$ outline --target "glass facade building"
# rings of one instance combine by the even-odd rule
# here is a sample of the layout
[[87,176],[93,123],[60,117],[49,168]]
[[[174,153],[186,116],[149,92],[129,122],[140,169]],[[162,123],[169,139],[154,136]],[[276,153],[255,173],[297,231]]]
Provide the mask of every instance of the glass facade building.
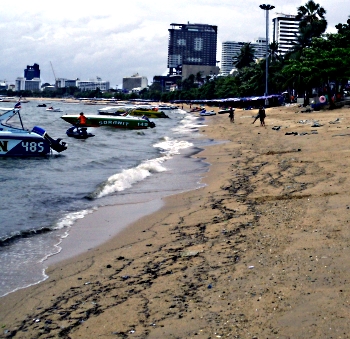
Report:
[[27,80],[33,80],[35,78],[39,78],[40,80],[40,72],[39,65],[35,63],[33,66],[31,66],[27,65],[27,67],[24,71],[24,78]]
[[168,53],[168,61],[167,65],[169,70],[169,75],[177,74],[182,75],[182,65],[191,65],[216,66],[217,40],[217,26],[215,26],[204,24],[176,24],[174,22],[169,30]]

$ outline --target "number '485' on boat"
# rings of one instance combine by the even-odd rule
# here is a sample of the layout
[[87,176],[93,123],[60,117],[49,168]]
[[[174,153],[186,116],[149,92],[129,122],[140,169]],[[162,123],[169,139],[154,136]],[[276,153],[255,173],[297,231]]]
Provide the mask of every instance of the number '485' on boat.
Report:
[[[0,157],[17,157],[40,156],[45,156],[51,154],[55,151],[59,153],[67,149],[66,143],[59,139],[54,139],[50,137],[44,129],[38,126],[34,126],[31,131],[24,128],[20,114],[20,106],[16,104],[15,108],[0,108]],[[9,120],[15,116],[19,117],[21,127],[17,127],[10,125]]]

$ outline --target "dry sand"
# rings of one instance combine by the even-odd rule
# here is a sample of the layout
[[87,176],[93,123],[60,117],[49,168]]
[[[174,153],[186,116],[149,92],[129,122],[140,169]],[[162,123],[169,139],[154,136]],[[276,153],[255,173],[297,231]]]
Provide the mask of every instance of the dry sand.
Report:
[[227,114],[205,117],[209,124],[200,130],[208,137],[228,142],[209,147],[197,156],[204,157],[212,164],[204,179],[206,187],[167,198],[161,210],[139,220],[106,244],[77,257],[54,265],[48,270],[49,278],[43,283],[18,291],[0,299],[0,337],[29,338],[302,338],[349,338],[350,289],[347,285],[350,271],[350,228],[350,180],[350,109],[345,107],[331,111],[304,113],[296,106],[267,109],[266,128],[251,124],[255,111],[235,110],[235,124],[230,123]]

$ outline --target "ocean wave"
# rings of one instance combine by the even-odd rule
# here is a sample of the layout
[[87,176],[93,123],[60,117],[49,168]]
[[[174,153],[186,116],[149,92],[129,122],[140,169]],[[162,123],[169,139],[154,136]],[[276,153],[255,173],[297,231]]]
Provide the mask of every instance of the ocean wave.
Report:
[[87,214],[92,213],[93,209],[88,210],[84,210],[76,212],[69,213],[56,224],[51,227],[44,227],[36,229],[32,229],[22,230],[11,234],[11,235],[4,237],[0,239],[0,247],[8,246],[12,243],[21,239],[30,238],[48,233],[65,227],[69,227],[73,225],[76,220],[82,218]]
[[164,137],[163,140],[155,144],[154,147],[160,149],[161,153],[165,153],[167,156],[171,156],[179,153],[180,150],[183,149],[193,146],[193,144],[187,141],[182,140],[178,141],[179,140],[174,140],[168,137]]
[[88,214],[92,213],[97,208],[93,208],[91,209],[87,209],[75,212],[71,212],[67,214],[59,220],[53,229],[56,230],[61,229],[67,227],[71,227],[78,219],[82,219],[83,218]]
[[123,191],[131,187],[136,183],[145,179],[154,173],[163,172],[167,170],[163,163],[174,155],[179,153],[180,149],[188,148],[192,146],[192,142],[173,140],[168,137],[164,137],[163,140],[155,144],[154,147],[159,149],[160,153],[164,156],[142,162],[141,164],[134,168],[126,169],[119,173],[112,175],[87,197],[91,199],[101,198],[107,195],[114,194],[112,193]]

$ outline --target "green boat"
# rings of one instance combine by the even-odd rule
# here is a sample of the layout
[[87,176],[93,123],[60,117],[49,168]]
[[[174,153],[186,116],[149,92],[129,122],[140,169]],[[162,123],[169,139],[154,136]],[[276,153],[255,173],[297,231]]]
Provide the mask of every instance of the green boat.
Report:
[[170,117],[163,112],[164,111],[159,111],[155,109],[150,109],[136,108],[129,111],[129,113],[130,116],[146,116],[149,118],[168,118]]
[[[149,120],[146,116],[139,117],[129,116],[131,115],[125,116],[101,115],[85,115],[86,119],[85,127],[96,127],[107,126],[116,128],[127,129],[144,129],[151,128],[155,127],[155,123]],[[76,125],[78,121],[79,114],[69,114],[61,116],[61,118],[72,125]]]

